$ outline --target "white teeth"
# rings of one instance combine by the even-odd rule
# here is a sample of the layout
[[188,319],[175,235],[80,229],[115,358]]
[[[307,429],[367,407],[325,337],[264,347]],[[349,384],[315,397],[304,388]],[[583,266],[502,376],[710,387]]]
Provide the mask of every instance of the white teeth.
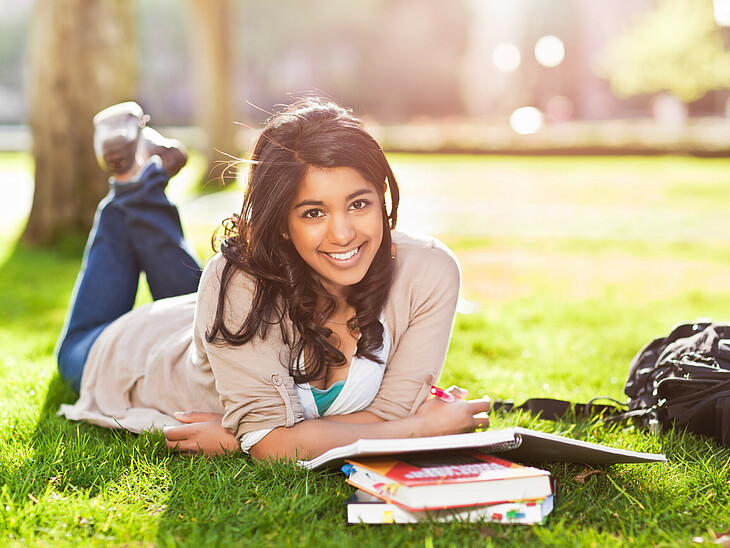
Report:
[[326,253],[330,256],[335,259],[340,260],[346,260],[352,257],[358,252],[359,248],[359,247],[349,252],[343,253]]

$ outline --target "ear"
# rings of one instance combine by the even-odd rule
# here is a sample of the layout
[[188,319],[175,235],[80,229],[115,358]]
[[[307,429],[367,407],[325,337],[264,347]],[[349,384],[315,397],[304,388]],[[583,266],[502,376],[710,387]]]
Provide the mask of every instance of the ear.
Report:
[[383,192],[384,196],[386,194],[388,189],[388,185],[387,182],[384,182],[383,185]]

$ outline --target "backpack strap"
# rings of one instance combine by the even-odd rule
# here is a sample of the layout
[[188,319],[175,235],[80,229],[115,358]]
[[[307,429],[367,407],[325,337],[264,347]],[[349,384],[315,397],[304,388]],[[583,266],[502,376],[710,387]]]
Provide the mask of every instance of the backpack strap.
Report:
[[[492,410],[506,412],[518,410],[526,411],[545,420],[557,421],[570,416],[588,418],[594,416],[602,417],[623,414],[622,412],[627,408],[627,404],[609,397],[597,397],[584,404],[562,400],[546,398],[531,398],[515,408],[513,400],[497,400],[492,403]],[[607,399],[612,404],[599,404],[594,402]]]
[[653,407],[636,409],[608,416],[603,418],[603,422],[618,422],[633,418],[646,418],[647,420],[655,418],[656,406]]

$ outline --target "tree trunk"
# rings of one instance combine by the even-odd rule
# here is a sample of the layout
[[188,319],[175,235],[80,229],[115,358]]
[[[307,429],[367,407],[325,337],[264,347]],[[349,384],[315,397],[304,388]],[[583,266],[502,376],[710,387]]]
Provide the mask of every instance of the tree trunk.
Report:
[[209,166],[204,184],[217,178],[224,173],[226,166],[238,152],[235,147],[235,122],[233,118],[231,64],[231,0],[190,0],[194,36],[192,41],[193,77],[197,87],[196,116],[198,124],[204,129],[208,141],[205,151]]
[[106,177],[97,164],[93,150],[93,114],[108,106],[132,98],[136,76],[135,3],[130,1],[108,0],[37,0],[30,35],[30,61],[29,82],[30,126],[33,137],[33,153],[35,160],[35,191],[31,213],[23,238],[24,242],[31,245],[52,245],[69,233],[88,232],[97,202],[107,191]]

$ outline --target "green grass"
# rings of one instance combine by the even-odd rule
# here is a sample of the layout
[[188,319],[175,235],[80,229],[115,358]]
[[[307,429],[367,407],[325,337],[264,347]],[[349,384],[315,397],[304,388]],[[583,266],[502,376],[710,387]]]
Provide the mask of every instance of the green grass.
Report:
[[[548,423],[523,415],[493,416],[493,428],[517,424],[635,450],[667,453],[669,464],[602,466],[582,484],[578,475],[591,467],[563,464],[546,465],[556,479],[556,507],[545,525],[431,524],[388,526],[347,526],[344,502],[353,490],[338,472],[302,470],[288,463],[259,463],[240,455],[211,459],[193,458],[168,452],[159,434],[137,436],[67,421],[56,415],[59,405],[77,397],[57,376],[52,353],[78,266],[83,242],[70,242],[65,250],[31,250],[15,244],[16,229],[0,243],[5,252],[0,271],[0,485],[0,544],[23,546],[408,546],[689,546],[697,535],[709,542],[730,527],[730,450],[685,433],[649,434],[627,425]],[[582,208],[604,204],[607,189],[620,171],[630,180],[646,179],[654,190],[637,202],[635,187],[619,183],[610,191],[613,203],[638,209],[644,225],[612,237],[555,234],[562,220],[553,218],[546,234],[502,233],[476,219],[434,218],[442,226],[469,225],[470,231],[441,233],[463,262],[465,297],[482,307],[475,315],[459,316],[441,384],[459,383],[472,394],[516,399],[539,396],[584,400],[596,395],[620,397],[631,358],[646,341],[669,330],[674,323],[702,316],[730,320],[730,243],[721,238],[665,239],[656,227],[669,208],[714,227],[722,226],[730,203],[728,161],[677,158],[621,159],[563,158],[450,158],[395,156],[394,168],[404,182],[404,199],[426,197],[438,191],[438,179],[456,173],[458,184],[442,186],[453,199],[511,204],[518,209],[527,202],[571,204],[564,225]],[[196,219],[185,222],[203,256],[212,226],[201,227]],[[491,176],[515,182],[511,196]],[[566,177],[582,185],[579,198],[566,185]],[[478,194],[481,179],[488,195]]]

